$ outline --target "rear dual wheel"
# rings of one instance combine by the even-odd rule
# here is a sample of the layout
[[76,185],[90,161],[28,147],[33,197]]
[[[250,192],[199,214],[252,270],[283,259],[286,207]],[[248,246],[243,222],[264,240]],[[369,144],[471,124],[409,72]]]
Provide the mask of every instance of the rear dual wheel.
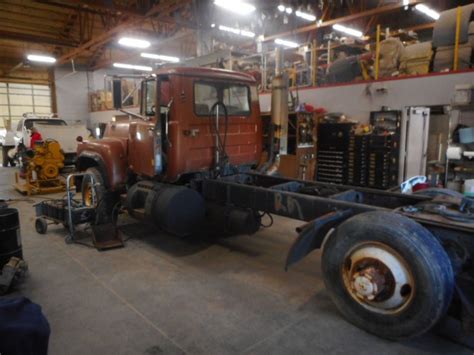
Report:
[[340,311],[350,322],[363,329],[380,337],[396,340],[417,336],[427,331],[436,324],[445,313],[451,301],[454,288],[454,277],[452,267],[448,256],[438,240],[425,228],[416,222],[403,216],[387,212],[370,212],[355,216],[341,224],[325,244],[322,257],[322,265],[324,281],[332,299]]

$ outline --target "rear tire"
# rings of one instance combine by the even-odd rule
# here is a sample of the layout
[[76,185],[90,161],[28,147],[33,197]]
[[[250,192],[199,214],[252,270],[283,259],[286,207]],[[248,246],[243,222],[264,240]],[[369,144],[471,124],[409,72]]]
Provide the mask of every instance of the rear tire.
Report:
[[370,212],[357,215],[342,223],[324,245],[322,260],[323,278],[330,296],[342,314],[353,324],[375,335],[392,340],[406,339],[423,334],[435,325],[446,312],[452,298],[454,287],[454,275],[449,257],[436,238],[425,228],[409,218],[391,212]]
[[97,224],[103,224],[111,221],[111,217],[114,206],[118,201],[117,194],[111,191],[108,191],[105,185],[105,180],[99,169],[93,167],[86,169],[86,172],[94,176],[94,180],[96,184],[95,191],[96,192],[95,203],[92,203],[93,186],[91,177],[89,175],[85,175],[82,180],[81,191],[83,200],[86,206],[95,208],[96,217],[95,222]]

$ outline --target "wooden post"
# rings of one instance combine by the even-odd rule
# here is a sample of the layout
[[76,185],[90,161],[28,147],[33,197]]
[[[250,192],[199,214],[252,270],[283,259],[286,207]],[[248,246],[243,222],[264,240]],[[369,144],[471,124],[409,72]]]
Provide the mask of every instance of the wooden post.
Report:
[[317,45],[316,40],[312,40],[311,58],[312,78],[312,86],[315,87],[317,86],[317,65],[318,61],[317,54]]
[[460,32],[461,20],[462,10],[461,6],[457,6],[456,26],[455,42],[454,55],[453,70],[456,71],[458,70],[459,62],[459,44]]
[[380,53],[380,38],[381,26],[379,25],[377,25],[376,36],[376,53],[375,72],[375,79],[378,80],[379,78],[379,71]]
[[[48,70],[48,78],[50,91],[51,107],[51,113],[58,114],[57,106],[57,102],[56,87],[55,78],[54,67],[53,67]],[[89,97],[89,92],[88,95]]]

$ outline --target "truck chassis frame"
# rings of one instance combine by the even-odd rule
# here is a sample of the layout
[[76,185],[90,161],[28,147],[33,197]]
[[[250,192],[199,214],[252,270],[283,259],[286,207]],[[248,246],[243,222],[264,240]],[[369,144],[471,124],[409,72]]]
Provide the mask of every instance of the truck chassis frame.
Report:
[[[371,189],[270,176],[252,172],[213,179],[201,179],[195,187],[200,191],[206,201],[222,205],[251,209],[307,222],[296,229],[298,234],[289,251],[285,265],[285,269],[301,260],[312,251],[322,247],[326,237],[340,224],[355,215],[373,211],[382,211],[400,214],[417,222],[430,231],[447,251],[455,272],[455,298],[460,305],[462,323],[469,333],[467,345],[473,347],[474,317],[474,265],[472,259],[474,252],[474,225],[472,220],[468,221],[447,219],[439,214],[426,212],[416,206],[432,203],[452,202],[449,197],[438,199],[421,195],[411,195]],[[457,340],[465,343],[465,337],[451,334]],[[458,255],[458,250],[463,250],[464,258]]]

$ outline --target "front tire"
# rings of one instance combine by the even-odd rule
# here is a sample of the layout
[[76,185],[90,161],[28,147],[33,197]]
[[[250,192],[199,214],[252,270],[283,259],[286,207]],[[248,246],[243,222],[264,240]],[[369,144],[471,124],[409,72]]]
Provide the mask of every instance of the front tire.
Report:
[[[99,169],[92,167],[86,170],[90,175],[85,175],[82,180],[81,191],[84,204],[88,207],[94,207],[96,216],[95,223],[98,224],[103,224],[111,221],[112,212],[115,204],[118,202],[117,194],[111,191],[108,191],[105,185],[105,180]],[[95,187],[95,200],[93,197],[94,193],[93,182],[90,174],[94,177]]]
[[452,298],[454,287],[454,274],[448,255],[435,237],[425,228],[409,218],[389,212],[368,212],[353,217],[341,224],[325,244],[322,257],[322,266],[324,281],[330,296],[342,314],[353,324],[371,333],[384,338],[395,340],[410,338],[423,334],[435,325],[446,312]]

